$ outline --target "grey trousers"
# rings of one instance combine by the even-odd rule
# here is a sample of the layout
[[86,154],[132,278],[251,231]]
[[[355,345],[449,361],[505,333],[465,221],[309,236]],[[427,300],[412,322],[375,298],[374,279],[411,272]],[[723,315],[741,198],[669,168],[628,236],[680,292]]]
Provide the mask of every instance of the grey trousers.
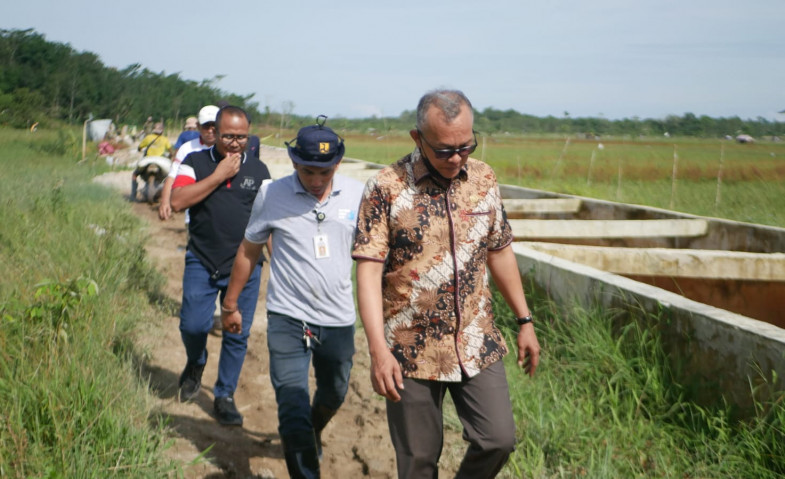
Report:
[[494,478],[504,465],[515,447],[515,428],[505,371],[502,361],[498,361],[474,377],[460,382],[443,382],[404,378],[404,389],[399,391],[401,399],[398,403],[387,400],[387,414],[390,433],[396,456],[399,479],[438,478],[438,464],[443,444],[443,425],[442,406],[445,393],[449,391],[464,429],[463,438],[470,443],[455,478],[469,479]]

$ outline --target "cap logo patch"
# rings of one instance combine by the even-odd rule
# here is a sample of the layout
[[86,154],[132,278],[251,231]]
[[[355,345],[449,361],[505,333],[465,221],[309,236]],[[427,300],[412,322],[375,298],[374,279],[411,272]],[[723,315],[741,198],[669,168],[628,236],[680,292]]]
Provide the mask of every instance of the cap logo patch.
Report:
[[328,142],[320,142],[319,145],[319,153],[322,154],[326,154],[330,152],[330,143]]

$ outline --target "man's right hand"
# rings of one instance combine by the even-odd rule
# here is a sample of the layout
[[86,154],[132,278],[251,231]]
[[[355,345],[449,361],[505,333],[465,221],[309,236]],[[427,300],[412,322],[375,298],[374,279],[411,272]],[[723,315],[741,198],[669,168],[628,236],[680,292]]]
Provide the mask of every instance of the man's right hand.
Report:
[[398,402],[401,398],[398,389],[403,389],[403,379],[400,365],[392,353],[389,350],[385,349],[379,353],[371,354],[371,375],[372,385],[375,392],[394,402]]
[[158,215],[160,220],[164,221],[170,218],[171,216],[172,209],[169,201],[165,201],[161,200],[161,204],[159,206],[158,211]]
[[224,180],[228,180],[234,177],[239,172],[242,158],[242,153],[232,152],[227,153],[226,157],[217,164],[216,173]]

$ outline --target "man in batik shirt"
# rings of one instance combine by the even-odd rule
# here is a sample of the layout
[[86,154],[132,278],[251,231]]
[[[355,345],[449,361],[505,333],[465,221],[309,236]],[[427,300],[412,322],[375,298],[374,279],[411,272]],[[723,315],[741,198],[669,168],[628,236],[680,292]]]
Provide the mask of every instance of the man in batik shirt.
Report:
[[518,363],[532,376],[538,364],[540,351],[511,244],[513,237],[505,215],[495,174],[488,165],[468,157],[477,147],[471,103],[461,91],[441,90],[428,93],[418,103],[416,128],[409,133],[417,146],[413,152],[368,180],[359,212],[353,257],[357,262],[358,303],[372,359],[371,376],[374,390],[387,399],[388,424],[396,455],[399,478],[436,477],[443,436],[441,400],[449,389],[469,444],[456,478],[494,477],[506,462],[515,445],[515,427],[502,357],[508,352],[504,339],[494,324],[486,266],[507,303],[518,318]]

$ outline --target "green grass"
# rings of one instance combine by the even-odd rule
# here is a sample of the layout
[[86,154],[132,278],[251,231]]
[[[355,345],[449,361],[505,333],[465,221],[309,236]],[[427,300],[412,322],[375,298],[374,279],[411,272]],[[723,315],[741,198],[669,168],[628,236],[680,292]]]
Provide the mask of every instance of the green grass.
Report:
[[167,438],[152,410],[146,386],[135,367],[142,352],[135,349],[135,334],[156,314],[150,303],[162,280],[145,258],[140,224],[117,194],[91,183],[91,178],[101,170],[87,162],[77,165],[81,153],[76,132],[36,132],[0,130],[4,154],[0,161],[0,225],[0,258],[5,269],[0,281],[0,467],[0,477],[161,477],[178,470],[163,454]]
[[[773,478],[785,475],[785,395],[778,393],[759,404],[754,418],[735,420],[730,408],[698,406],[687,398],[686,388],[673,377],[670,359],[665,356],[655,325],[659,318],[641,313],[635,322],[627,323],[620,329],[612,311],[556,308],[543,299],[534,297],[537,334],[543,350],[535,379],[530,379],[519,370],[512,354],[505,358],[519,439],[518,446],[501,477],[568,478],[576,477],[599,478],[643,477],[704,478],[737,477]],[[494,302],[498,322],[504,325],[508,342],[514,344],[513,316],[497,292]]]

